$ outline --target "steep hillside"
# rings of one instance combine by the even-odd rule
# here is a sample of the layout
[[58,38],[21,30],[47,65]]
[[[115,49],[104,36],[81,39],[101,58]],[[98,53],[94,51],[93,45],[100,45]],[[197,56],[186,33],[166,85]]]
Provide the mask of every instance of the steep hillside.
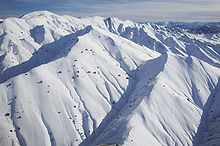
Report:
[[99,17],[77,18],[70,16],[61,16],[45,11],[38,11],[24,15],[20,18],[6,18],[0,25],[0,145],[7,146],[76,146],[117,145],[130,146],[191,145],[214,145],[219,143],[219,128],[211,129],[218,124],[219,110],[218,105],[220,69],[220,36],[218,32],[203,33],[203,29],[191,32],[197,26],[190,24],[181,24],[152,23],[140,24],[128,20],[124,21],[116,18],[105,18]]

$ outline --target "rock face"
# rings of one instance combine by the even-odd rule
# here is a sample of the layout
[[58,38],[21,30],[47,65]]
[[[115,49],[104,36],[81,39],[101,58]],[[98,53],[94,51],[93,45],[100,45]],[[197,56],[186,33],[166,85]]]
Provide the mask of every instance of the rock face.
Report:
[[88,146],[106,145],[141,146],[182,145],[212,145],[219,144],[219,128],[220,108],[218,107],[220,100],[219,96],[220,72],[220,36],[219,31],[214,31],[219,28],[219,24],[161,23],[136,23],[128,20],[124,21],[114,18],[90,17],[81,19],[68,16],[61,16],[45,11],[38,11],[24,15],[20,18],[7,18],[0,23],[0,145],[5,146]]

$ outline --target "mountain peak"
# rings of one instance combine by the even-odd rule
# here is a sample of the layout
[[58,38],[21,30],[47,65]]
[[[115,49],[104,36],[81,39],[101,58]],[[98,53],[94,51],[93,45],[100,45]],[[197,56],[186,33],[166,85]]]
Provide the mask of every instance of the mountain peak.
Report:
[[51,12],[44,10],[41,11],[37,11],[31,12],[22,16],[22,18],[27,19],[27,18],[38,17],[46,17],[55,16],[59,16]]

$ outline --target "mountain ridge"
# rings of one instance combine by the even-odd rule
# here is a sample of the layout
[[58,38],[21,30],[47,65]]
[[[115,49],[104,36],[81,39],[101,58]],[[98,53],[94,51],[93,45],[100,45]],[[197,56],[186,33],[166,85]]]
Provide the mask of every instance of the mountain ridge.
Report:
[[[214,132],[215,136],[210,136],[207,141],[202,140],[209,126],[200,126],[200,121],[206,121],[207,117],[202,114],[205,107],[209,112],[208,100],[218,87],[220,74],[220,56],[219,52],[220,38],[220,33],[191,33],[180,28],[176,29],[171,26],[153,23],[142,24],[133,22],[129,20],[124,21],[116,18],[91,17],[79,18],[65,15],[60,16],[47,11],[38,11],[23,15],[19,18],[6,18],[0,25],[0,70],[1,116],[0,129],[1,145],[12,145],[21,146],[30,145],[34,146],[43,145],[69,145],[92,146],[105,144],[130,146],[135,145],[200,145],[200,141],[210,145],[217,143],[218,132]],[[220,115],[216,104],[213,104],[212,109],[216,119]],[[220,101],[216,97],[216,103]]]

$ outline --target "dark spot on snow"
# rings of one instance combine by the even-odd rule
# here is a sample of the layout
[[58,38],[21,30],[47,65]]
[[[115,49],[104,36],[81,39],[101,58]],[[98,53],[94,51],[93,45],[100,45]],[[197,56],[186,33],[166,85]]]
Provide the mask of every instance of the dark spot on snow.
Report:
[[94,71],[93,74],[96,74],[96,71]]
[[77,117],[77,115],[73,116],[76,117]]
[[87,51],[88,51],[88,49],[84,49]]
[[41,81],[37,82],[38,84],[43,83],[42,79]]
[[58,73],[62,73],[62,71],[58,71]]
[[83,53],[83,51],[80,52]]
[[13,130],[10,130],[10,132],[13,132]]
[[209,112],[214,112],[212,110]]
[[77,60],[78,59],[73,60],[76,62]]
[[59,115],[61,112],[58,112]]
[[6,113],[5,116],[10,116],[10,114],[8,113]]
[[119,74],[118,76],[120,77],[122,75]]
[[22,116],[19,116],[15,118],[19,119],[22,118],[20,117]]
[[76,108],[75,104],[74,107],[75,108]]
[[91,73],[91,71],[87,71],[87,73]]
[[5,85],[8,87],[12,85],[10,82],[9,84]]
[[126,79],[129,79],[129,77],[126,77]]
[[78,139],[74,140],[77,141],[78,141]]

